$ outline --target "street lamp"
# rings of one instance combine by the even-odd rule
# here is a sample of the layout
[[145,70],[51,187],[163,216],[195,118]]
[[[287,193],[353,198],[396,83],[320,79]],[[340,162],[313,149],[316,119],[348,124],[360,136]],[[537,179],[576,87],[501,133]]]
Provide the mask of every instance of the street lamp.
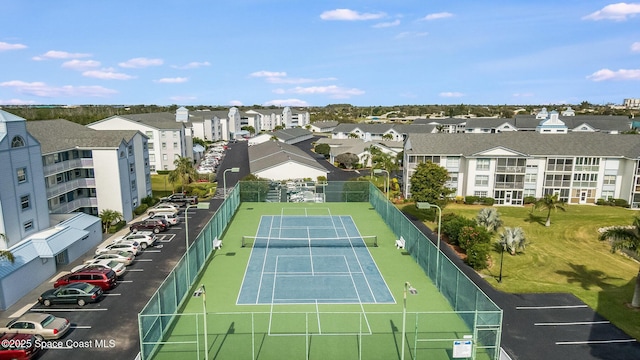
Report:
[[234,173],[238,173],[240,170],[240,168],[238,167],[235,167],[231,168],[224,170],[223,174],[223,178],[224,196],[225,200],[227,196],[226,191],[226,173],[230,171]]
[[386,173],[387,177],[387,180],[385,190],[385,194],[388,200],[389,196],[390,180],[389,172],[387,170],[381,169],[375,169],[374,168],[373,173],[376,174]]
[[436,275],[435,284],[438,289],[439,277],[439,271],[440,247],[441,231],[441,227],[442,209],[438,205],[425,202],[417,202],[416,205],[418,209],[422,209],[437,208],[438,210],[438,220],[437,243],[437,248],[438,252],[436,256]]
[[209,360],[208,351],[208,331],[207,322],[206,299],[206,294],[205,285],[201,283],[201,286],[194,292],[193,297],[202,297],[203,311],[203,320],[204,334],[205,356],[205,360]]
[[417,289],[413,288],[409,282],[405,282],[404,286],[403,297],[403,309],[402,332],[402,337],[401,344],[402,348],[401,353],[401,360],[404,360],[405,347],[406,325],[406,312],[407,294],[408,291],[411,295],[415,295],[418,293]]
[[506,245],[507,244],[502,244],[501,248],[500,265],[499,276],[498,283],[501,283],[502,279],[503,262],[503,258]]

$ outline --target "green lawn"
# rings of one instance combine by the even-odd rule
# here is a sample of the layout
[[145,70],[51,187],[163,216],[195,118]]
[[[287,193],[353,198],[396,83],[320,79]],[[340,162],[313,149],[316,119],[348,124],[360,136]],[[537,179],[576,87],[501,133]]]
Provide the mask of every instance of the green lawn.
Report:
[[[157,197],[167,196],[174,192],[172,188],[172,184],[168,180],[168,175],[162,174],[151,175],[151,183],[153,195]],[[216,183],[210,183],[206,182],[204,183],[198,183],[199,188],[200,187],[213,189],[211,195],[215,192]],[[180,190],[180,184],[176,183],[176,188],[179,193]]]
[[[551,227],[544,227],[547,211],[535,211],[531,215],[531,207],[497,207],[499,214],[506,227],[522,227],[528,240],[525,253],[514,256],[505,253],[503,264],[503,283],[497,283],[500,255],[497,251],[492,253],[492,264],[490,268],[481,272],[494,287],[501,290],[514,293],[570,292],[635,338],[640,340],[640,311],[631,309],[626,306],[631,300],[639,266],[638,262],[619,253],[612,254],[608,243],[598,240],[597,228],[615,225],[630,225],[637,212],[627,209],[614,207],[579,205],[566,206],[566,211],[551,212]],[[448,204],[443,213],[453,212],[473,219],[482,207],[456,204]]]

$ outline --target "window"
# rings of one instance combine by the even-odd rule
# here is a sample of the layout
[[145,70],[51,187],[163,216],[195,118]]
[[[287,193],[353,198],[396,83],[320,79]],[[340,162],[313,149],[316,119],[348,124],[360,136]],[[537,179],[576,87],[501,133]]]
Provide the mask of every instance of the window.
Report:
[[166,150],[167,149],[167,145],[166,142],[162,142],[161,146],[163,150]]
[[177,142],[173,142],[173,149],[178,149],[178,143]]
[[23,227],[25,231],[29,231],[33,229],[33,221],[31,220],[26,222],[23,225]]
[[134,191],[136,190],[136,182],[137,181],[133,180],[131,182],[131,190]]
[[21,206],[22,210],[25,210],[30,208],[30,197],[29,195],[25,195],[20,197]]
[[131,173],[133,173],[135,170],[135,163],[131,163],[129,164],[130,172]]
[[155,162],[155,154],[150,154],[149,157],[149,161],[154,162]]
[[487,175],[476,175],[475,180],[475,185],[478,186],[488,186],[489,176]]
[[537,181],[537,174],[528,173],[526,174],[524,179],[525,183],[536,183]]
[[167,154],[163,154],[163,161],[167,161],[168,159],[168,155]]
[[133,154],[133,147],[134,146],[130,145],[128,147],[128,156],[134,155]]
[[614,197],[614,191],[602,191],[601,196],[603,198],[607,200],[613,199]]
[[146,131],[145,134],[149,139],[153,139],[153,132],[151,131]]
[[166,137],[166,132],[165,131],[161,131],[161,137],[164,138]]
[[17,177],[18,183],[23,183],[27,181],[27,179],[26,168],[22,167],[24,168],[18,168],[17,171]]
[[476,170],[489,170],[490,163],[490,159],[477,159],[476,162]]
[[151,165],[150,167],[150,171],[153,172],[157,171],[156,170],[156,166],[155,165]]
[[180,155],[178,154],[174,154],[174,160],[178,160],[180,157]]
[[22,137],[18,136],[14,136],[11,142],[11,147],[13,148],[20,147],[24,147],[25,145],[24,139]]
[[148,142],[148,150],[154,150],[154,143],[150,142],[149,144]]
[[488,192],[486,191],[474,191],[474,196],[482,198],[486,198],[488,194]]
[[457,168],[459,167],[460,159],[459,157],[447,157],[446,160],[446,167],[449,168]]
[[174,131],[173,133],[173,137],[176,138],[179,136],[179,132],[178,131]]
[[614,175],[604,175],[603,182],[604,185],[615,185],[616,176]]

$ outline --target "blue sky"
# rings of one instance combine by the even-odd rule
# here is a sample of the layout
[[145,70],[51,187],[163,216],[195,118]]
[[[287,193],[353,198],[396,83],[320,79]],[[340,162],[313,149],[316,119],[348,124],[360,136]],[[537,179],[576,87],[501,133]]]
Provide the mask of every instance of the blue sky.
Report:
[[640,3],[581,0],[496,1],[358,0],[331,1],[317,0],[121,0],[99,1],[75,0],[3,0],[0,18],[0,104],[58,104],[257,105],[322,106],[341,102],[361,106],[417,104],[502,104],[622,103],[624,98],[640,98]]

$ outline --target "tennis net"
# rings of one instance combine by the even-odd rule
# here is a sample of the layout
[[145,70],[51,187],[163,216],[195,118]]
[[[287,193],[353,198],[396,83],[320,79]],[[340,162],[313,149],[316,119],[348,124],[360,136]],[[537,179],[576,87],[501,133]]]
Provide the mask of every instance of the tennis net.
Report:
[[242,236],[242,247],[273,248],[286,248],[309,247],[378,247],[377,235],[371,235],[369,236],[330,238],[278,238],[270,237]]

